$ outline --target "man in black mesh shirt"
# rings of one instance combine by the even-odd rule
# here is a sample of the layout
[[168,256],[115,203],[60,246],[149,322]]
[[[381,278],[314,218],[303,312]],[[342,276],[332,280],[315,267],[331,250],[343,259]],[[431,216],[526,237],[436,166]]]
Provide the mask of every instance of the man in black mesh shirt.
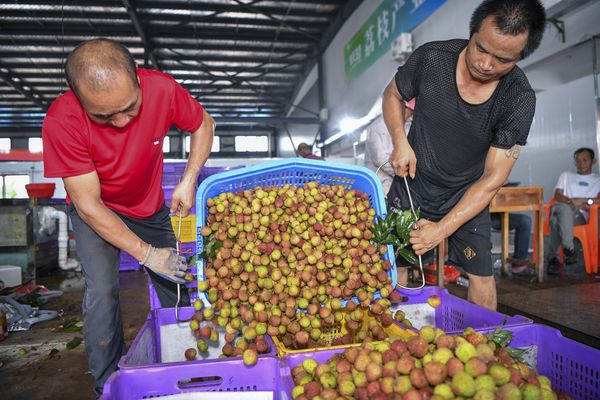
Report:
[[[449,237],[449,261],[464,268],[470,280],[468,300],[494,310],[497,304],[491,257],[489,202],[506,180],[519,155],[521,146],[525,145],[535,110],[535,95],[524,74],[515,63],[531,54],[540,44],[545,26],[545,10],[538,0],[485,0],[475,10],[471,19],[469,40],[452,40],[427,43],[417,49],[399,70],[384,92],[383,115],[394,145],[390,161],[396,175],[388,196],[388,206],[405,209],[410,207],[403,178],[406,174],[414,204],[421,208],[421,218],[418,222],[418,228],[411,233],[411,242],[416,253],[421,255],[431,250],[445,238]],[[416,97],[416,106],[408,138],[404,129],[404,100]],[[399,268],[399,283],[406,282],[406,269]]]

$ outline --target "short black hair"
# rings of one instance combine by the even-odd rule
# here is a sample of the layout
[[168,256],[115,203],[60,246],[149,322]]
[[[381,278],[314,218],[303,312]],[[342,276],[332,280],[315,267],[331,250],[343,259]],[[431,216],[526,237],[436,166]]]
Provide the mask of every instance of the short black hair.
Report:
[[545,27],[546,16],[544,7],[539,0],[484,0],[475,10],[472,15],[470,23],[470,37],[479,30],[485,18],[492,16],[494,19],[494,24],[502,34],[515,36],[523,33],[528,32],[528,39],[522,54],[522,58],[526,58],[538,48],[542,39]]
[[[68,56],[65,66],[65,71],[67,82],[77,97],[79,97],[79,84],[82,79],[94,89],[101,90],[105,87],[107,78],[117,73],[125,73],[131,80],[134,86],[138,86],[136,62],[129,50],[122,44],[110,39],[104,38],[99,38],[85,41],[76,46]],[[105,74],[106,70],[112,74]]]
[[573,157],[574,157],[578,154],[583,152],[586,151],[591,155],[591,159],[594,160],[595,158],[595,152],[591,148],[585,147],[581,147],[574,152]]

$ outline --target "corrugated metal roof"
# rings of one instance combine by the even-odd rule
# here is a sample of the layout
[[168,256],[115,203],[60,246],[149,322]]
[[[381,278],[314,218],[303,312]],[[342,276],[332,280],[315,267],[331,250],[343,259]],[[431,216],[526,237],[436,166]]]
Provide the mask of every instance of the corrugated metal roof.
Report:
[[297,0],[279,1],[239,0],[14,0],[0,3],[0,132],[39,131],[45,110],[59,94],[66,90],[63,68],[67,54],[81,41],[97,37],[108,37],[121,42],[129,48],[140,66],[149,66],[171,74],[217,118],[249,118],[259,116],[282,118],[291,105],[293,96],[302,82],[309,66],[315,63],[319,49],[328,44],[343,22],[361,1],[327,0]]

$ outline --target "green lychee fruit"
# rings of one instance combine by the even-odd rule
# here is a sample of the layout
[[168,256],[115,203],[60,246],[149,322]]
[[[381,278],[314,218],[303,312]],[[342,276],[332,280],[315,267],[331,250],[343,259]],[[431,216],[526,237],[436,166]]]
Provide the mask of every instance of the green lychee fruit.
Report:
[[480,375],[482,376],[478,376],[475,380],[475,385],[477,390],[486,389],[495,392],[496,388],[496,385],[494,379],[489,375]]
[[411,384],[409,376],[405,375],[400,375],[395,378],[394,383],[394,392],[399,394],[403,394],[407,392],[413,388],[412,384]]
[[541,397],[541,393],[540,388],[532,384],[528,383],[527,383],[521,388],[521,392],[523,400],[537,400]]
[[455,394],[464,397],[468,398],[473,396],[476,392],[475,383],[474,379],[470,375],[465,372],[459,372],[452,378],[451,387]]
[[336,386],[336,379],[334,375],[330,373],[323,373],[320,378],[319,380],[323,388],[335,388]]
[[454,399],[455,396],[450,385],[446,383],[441,383],[437,385],[436,385],[433,390],[433,394],[441,397],[445,399]]
[[542,388],[540,392],[541,392],[541,400],[557,400],[557,395],[550,389],[546,388]]
[[477,356],[477,351],[475,347],[470,343],[469,342],[466,342],[459,344],[455,351],[456,356],[464,363],[465,363],[472,358]]
[[252,366],[256,364],[257,363],[258,355],[257,351],[253,349],[246,349],[243,353],[243,359],[244,365],[248,366]]
[[473,400],[495,400],[496,397],[494,391],[486,389],[478,389],[473,398]]
[[208,351],[208,344],[202,339],[198,339],[197,342],[197,347],[200,352],[204,352]]
[[299,386],[295,386],[292,390],[292,398],[295,399],[304,394],[304,386],[302,385],[297,385]]
[[540,384],[540,388],[544,389],[552,389],[552,386],[550,381],[549,378],[543,375],[538,375],[537,377]]
[[509,370],[505,367],[499,364],[493,364],[489,369],[488,373],[494,380],[497,386],[501,386],[509,382],[511,375]]
[[453,352],[449,349],[445,347],[443,347],[435,350],[432,355],[432,360],[438,362],[439,362],[445,365],[448,361],[450,359],[454,356]]
[[424,339],[427,343],[431,343],[434,341],[435,337],[435,330],[433,327],[429,326],[424,326],[420,329],[419,334],[419,336]]
[[303,361],[302,365],[304,369],[308,374],[313,375],[315,370],[316,369],[318,365],[317,361],[311,358],[308,358]]
[[355,387],[354,383],[350,380],[343,380],[340,384],[338,388],[339,392],[342,396],[345,396],[349,397],[353,395],[356,388]]

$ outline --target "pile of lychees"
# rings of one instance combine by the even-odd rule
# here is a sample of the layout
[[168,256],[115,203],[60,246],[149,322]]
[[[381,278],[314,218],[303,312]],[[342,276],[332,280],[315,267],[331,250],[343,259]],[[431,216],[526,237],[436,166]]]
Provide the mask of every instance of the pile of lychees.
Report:
[[[392,264],[383,258],[388,248],[372,242],[375,212],[367,194],[340,186],[320,185],[315,182],[308,182],[304,186],[258,187],[233,193],[223,193],[207,200],[207,224],[202,230],[206,262],[204,268],[205,280],[198,281],[198,290],[206,292],[218,324],[230,331],[250,330],[277,337],[289,348],[317,347],[324,332],[345,322],[350,332],[360,332],[360,313],[368,310],[388,323],[392,319],[385,301],[374,301],[376,291],[385,300],[394,292],[388,272]],[[357,299],[344,308],[342,302],[352,298]],[[338,340],[344,344],[350,337]]]
[[344,352],[331,357],[326,363],[318,364],[313,358],[308,358],[293,368],[292,373],[295,384],[292,393],[293,400],[301,400],[317,398],[326,400],[342,398],[353,398],[359,400],[400,399],[404,400],[472,398],[477,400],[510,399],[536,400],[565,399],[569,397],[554,392],[547,377],[538,374],[524,363],[512,358],[507,349],[497,346],[493,340],[468,328],[462,335],[447,335],[438,328],[423,327],[418,335],[406,341],[390,340],[348,348]]

